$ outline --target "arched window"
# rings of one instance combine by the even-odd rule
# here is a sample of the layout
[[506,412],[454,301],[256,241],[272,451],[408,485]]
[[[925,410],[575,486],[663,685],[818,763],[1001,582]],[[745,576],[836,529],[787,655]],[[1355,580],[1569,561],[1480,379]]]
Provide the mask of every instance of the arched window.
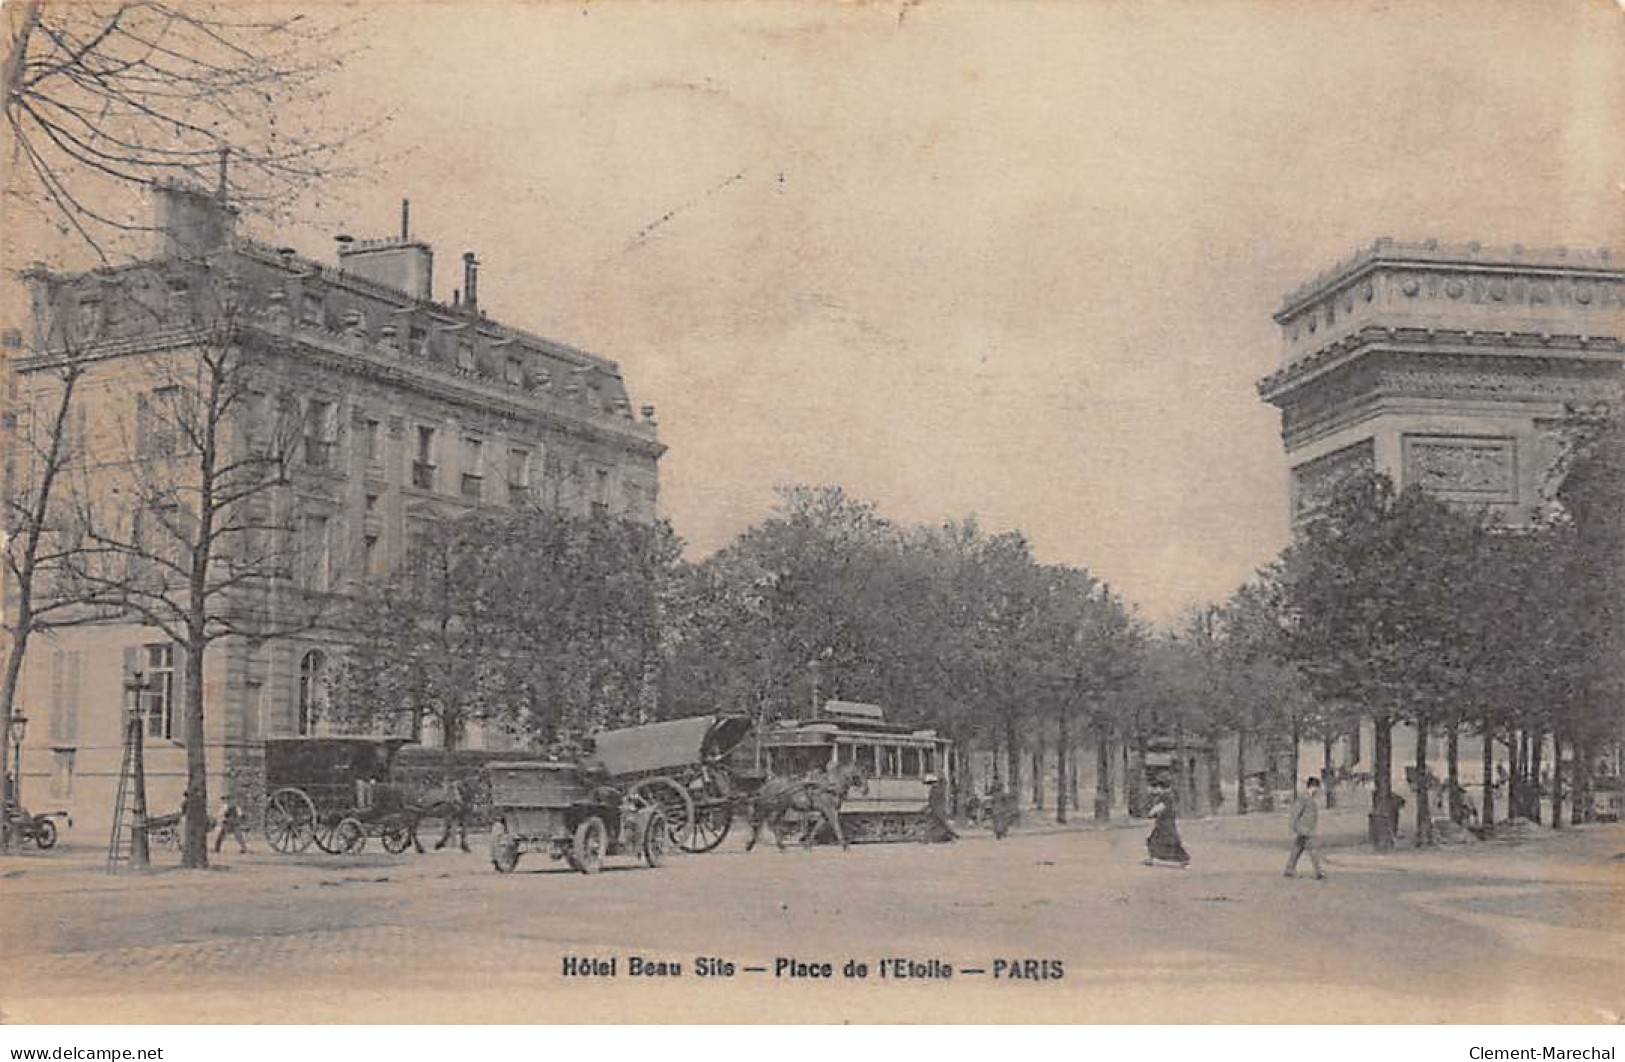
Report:
[[327,703],[326,667],[325,654],[320,650],[313,649],[303,655],[300,665],[297,732],[301,736],[313,734],[316,726],[326,713]]

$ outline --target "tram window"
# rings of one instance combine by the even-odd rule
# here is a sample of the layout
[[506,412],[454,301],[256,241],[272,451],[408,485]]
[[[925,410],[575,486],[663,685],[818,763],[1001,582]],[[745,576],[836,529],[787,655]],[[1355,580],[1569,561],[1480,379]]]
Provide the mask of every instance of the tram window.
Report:
[[931,774],[936,773],[935,758],[935,748],[927,748],[921,750],[922,762],[923,769],[922,774]]
[[921,775],[920,758],[920,750],[916,748],[902,748],[901,753],[901,774],[905,777],[917,777]]
[[837,763],[842,766],[851,766],[855,761],[855,746],[843,743],[837,746]]

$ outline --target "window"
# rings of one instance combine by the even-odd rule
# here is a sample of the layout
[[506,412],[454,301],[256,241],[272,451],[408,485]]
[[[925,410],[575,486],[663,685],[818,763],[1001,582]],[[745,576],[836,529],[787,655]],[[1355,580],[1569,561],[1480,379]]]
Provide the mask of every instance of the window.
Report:
[[879,773],[886,777],[896,777],[901,774],[900,749],[896,746],[889,745],[881,747],[881,765]]
[[901,774],[905,777],[919,777],[922,773],[920,752],[919,748],[902,748],[901,753]]
[[375,419],[368,418],[363,421],[362,432],[362,444],[364,456],[369,466],[376,466],[381,465],[383,458],[381,439],[381,422]]
[[323,320],[323,301],[321,292],[307,289],[302,292],[302,300],[301,321],[306,324],[320,324]]
[[837,746],[837,763],[841,766],[851,766],[855,761],[855,749],[854,745],[842,743]]
[[471,437],[464,440],[464,456],[461,480],[461,492],[463,496],[478,500],[481,496],[481,491],[483,480],[483,446],[482,441]]
[[136,447],[138,457],[163,457],[175,454],[178,449],[177,417],[180,389],[175,386],[163,386],[153,390],[150,395],[137,395]]
[[505,382],[513,386],[521,386],[523,382],[523,361],[516,357],[510,357],[505,361],[504,374]]
[[323,592],[330,588],[332,578],[330,540],[330,518],[324,514],[306,514],[303,519],[301,553],[306,588]]
[[310,650],[304,654],[300,662],[298,701],[297,732],[300,736],[312,734],[328,707],[328,695],[325,654],[319,650]]
[[148,687],[144,697],[144,711],[146,722],[146,737],[158,739],[172,739],[174,735],[175,702],[177,690],[174,646],[169,643],[144,645],[142,652],[142,662]]
[[529,451],[522,449],[510,449],[508,458],[507,477],[507,490],[509,504],[516,504],[525,498],[529,491],[529,470],[530,456]]
[[476,369],[473,341],[471,337],[459,337],[457,348],[457,367],[460,372],[471,373]]
[[327,468],[332,466],[333,441],[335,433],[335,403],[321,399],[310,399],[306,406],[305,429],[305,459],[308,466],[316,468]]
[[378,574],[378,536],[374,534],[367,534],[363,536],[362,548],[362,576],[366,577]]
[[417,430],[417,440],[416,455],[413,466],[412,475],[413,486],[425,490],[433,490],[435,467],[434,459],[435,432],[433,428],[420,426]]
[[600,469],[595,472],[594,492],[591,506],[593,516],[602,517],[608,515],[609,483],[609,474],[607,470]]
[[365,494],[364,501],[364,511],[368,514],[376,513],[380,495],[375,492],[370,491]]
[[429,353],[428,333],[426,327],[420,324],[414,323],[409,326],[409,353],[419,357],[427,357]]

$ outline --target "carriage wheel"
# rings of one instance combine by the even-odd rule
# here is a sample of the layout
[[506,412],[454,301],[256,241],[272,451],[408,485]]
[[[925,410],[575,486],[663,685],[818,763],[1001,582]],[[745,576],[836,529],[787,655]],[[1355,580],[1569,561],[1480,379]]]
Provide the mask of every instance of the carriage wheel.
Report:
[[384,849],[391,854],[401,854],[411,845],[413,834],[411,825],[408,821],[397,817],[387,821],[381,832],[381,839]]
[[284,788],[276,791],[267,804],[264,816],[264,832],[272,849],[281,853],[295,853],[304,851],[312,842],[316,820],[315,808],[309,797],[299,789]]
[[646,825],[643,836],[642,855],[647,865],[652,868],[663,865],[666,860],[670,840],[668,828],[663,815],[659,812],[653,812]]
[[338,827],[345,816],[332,812],[319,814],[312,827],[312,839],[318,849],[328,854],[341,854],[344,850],[337,838]]
[[696,817],[694,802],[687,790],[673,779],[665,777],[657,777],[637,783],[628,793],[636,807],[657,807],[663,814],[671,840],[686,848],[684,840],[693,829]]
[[720,845],[729,833],[733,824],[734,812],[731,802],[697,810],[692,828],[677,840],[683,850],[692,853],[701,853],[713,850]]
[[367,841],[365,827],[354,817],[345,817],[335,827],[333,836],[334,852],[345,854],[358,854],[365,848]]
[[499,822],[493,825],[491,844],[491,859],[494,869],[499,873],[511,873],[519,863],[520,853],[517,840],[509,834],[504,823]]
[[597,816],[590,816],[579,824],[575,832],[571,852],[571,864],[585,874],[596,874],[601,868],[607,845],[607,832],[603,820]]
[[58,836],[55,824],[51,819],[43,818],[36,821],[34,831],[34,841],[38,849],[45,850],[52,848],[55,844]]

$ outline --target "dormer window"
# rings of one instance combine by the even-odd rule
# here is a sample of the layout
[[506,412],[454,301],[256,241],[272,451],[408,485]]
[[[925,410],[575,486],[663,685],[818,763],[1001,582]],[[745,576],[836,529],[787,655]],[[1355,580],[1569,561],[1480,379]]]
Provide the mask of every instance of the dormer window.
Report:
[[522,385],[523,379],[523,361],[517,357],[510,357],[506,359],[504,370],[504,379],[507,384],[517,387]]
[[457,351],[457,367],[460,372],[471,373],[475,372],[475,358],[472,337],[463,337],[458,340]]

